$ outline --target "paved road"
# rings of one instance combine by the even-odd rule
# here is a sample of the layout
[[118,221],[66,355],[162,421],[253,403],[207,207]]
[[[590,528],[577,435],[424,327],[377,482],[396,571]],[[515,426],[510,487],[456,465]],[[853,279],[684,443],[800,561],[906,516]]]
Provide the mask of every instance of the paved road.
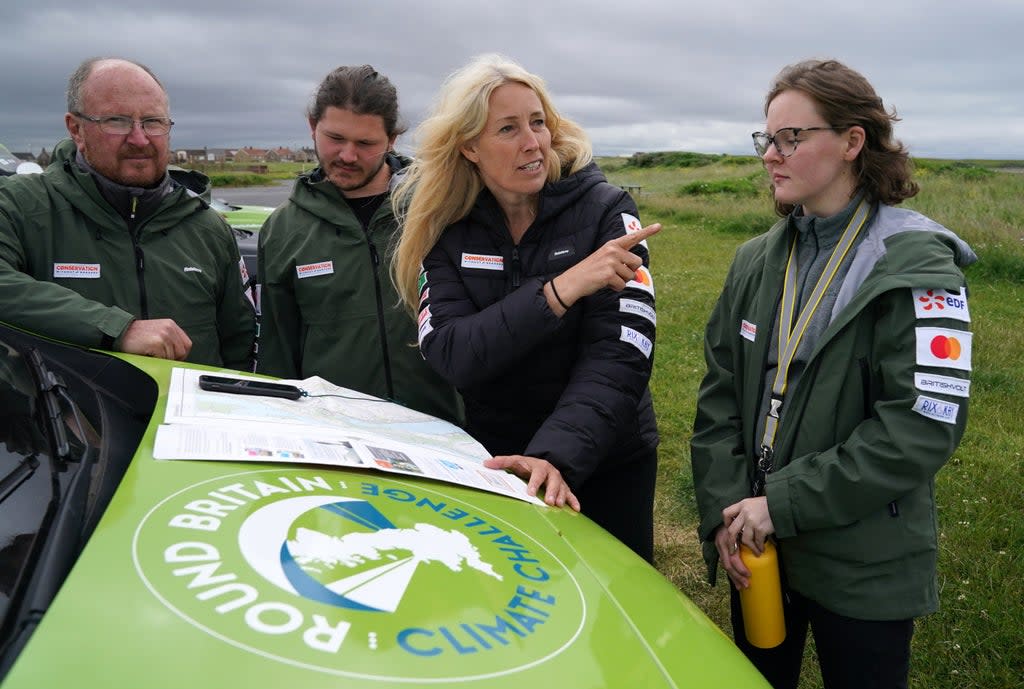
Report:
[[234,204],[243,205],[252,205],[277,207],[287,200],[293,186],[293,180],[283,180],[277,184],[270,186],[238,187],[218,187],[213,189],[213,196]]

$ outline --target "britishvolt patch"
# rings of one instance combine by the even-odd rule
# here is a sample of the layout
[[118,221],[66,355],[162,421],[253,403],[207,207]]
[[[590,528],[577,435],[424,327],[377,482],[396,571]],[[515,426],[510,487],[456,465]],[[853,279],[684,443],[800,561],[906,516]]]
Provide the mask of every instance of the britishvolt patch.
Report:
[[914,411],[928,418],[950,424],[955,424],[958,416],[959,404],[955,403],[923,396],[918,396],[913,408]]
[[322,275],[334,274],[333,261],[322,261],[314,263],[301,265],[296,266],[297,278],[302,279]]
[[913,289],[912,294],[916,318],[921,319],[948,318],[966,322],[970,322],[970,317],[968,303],[966,295],[966,288],[962,286],[958,291],[935,289]]
[[71,263],[55,263],[53,267],[53,278],[62,278],[97,279],[101,277],[101,264]]
[[[632,234],[642,229],[643,226],[638,218],[628,213],[622,213],[621,215],[625,230],[627,234]],[[648,249],[647,241],[646,239],[638,243],[640,245]]]
[[635,288],[646,292],[654,296],[654,290],[653,279],[649,270],[644,266],[640,266],[637,270],[634,279],[626,283],[626,288]]
[[946,394],[965,398],[970,396],[970,380],[928,373],[919,372],[915,372],[915,387],[921,390],[929,392]]
[[919,327],[915,328],[916,336],[916,360],[919,365],[950,368],[971,371],[972,333],[954,329]]
[[625,313],[641,316],[649,321],[653,324],[656,324],[656,314],[653,308],[641,302],[629,299],[621,298],[619,304],[619,311]]
[[500,271],[503,270],[503,257],[499,255],[487,255],[467,253],[462,253],[461,267]]
[[620,341],[626,342],[634,346],[643,353],[645,357],[649,358],[653,349],[653,345],[652,341],[639,332],[631,328],[625,326],[621,326]]
[[741,320],[740,334],[743,338],[753,342],[756,340],[757,325],[745,320]]

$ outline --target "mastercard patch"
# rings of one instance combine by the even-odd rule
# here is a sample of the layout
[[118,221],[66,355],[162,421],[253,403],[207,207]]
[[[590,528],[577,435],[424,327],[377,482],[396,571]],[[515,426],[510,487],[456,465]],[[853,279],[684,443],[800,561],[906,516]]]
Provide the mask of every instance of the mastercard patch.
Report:
[[915,331],[916,335],[916,360],[919,365],[956,369],[971,371],[972,333],[960,330],[941,328],[917,327]]

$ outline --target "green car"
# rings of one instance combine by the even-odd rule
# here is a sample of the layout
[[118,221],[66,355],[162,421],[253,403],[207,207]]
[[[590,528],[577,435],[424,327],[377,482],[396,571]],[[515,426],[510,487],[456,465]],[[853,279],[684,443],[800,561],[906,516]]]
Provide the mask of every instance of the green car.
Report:
[[[377,452],[377,469],[322,464],[304,449],[280,451],[271,422],[242,433],[234,414],[257,420],[271,412],[321,424],[320,450],[329,452],[332,416],[306,410],[307,400],[213,393],[204,404],[223,420],[202,425],[167,425],[201,396],[189,387],[202,373],[233,377],[239,373],[67,346],[0,325],[0,685],[5,689],[60,687],[392,688],[457,686],[472,689],[539,687],[751,688],[768,686],[727,637],[662,575],[581,514],[421,475],[397,453]],[[370,447],[382,426],[412,437],[440,429],[433,417],[392,420],[389,402],[375,407],[363,401],[339,400]],[[430,456],[469,438],[453,427],[453,435],[417,448]],[[169,428],[179,431],[175,450],[192,460],[161,459]],[[229,459],[228,442],[237,442],[246,457]]]
[[274,207],[232,204],[218,198],[213,198],[210,203],[211,207],[222,215],[231,227],[239,247],[241,256],[245,262],[247,271],[254,280],[257,273],[257,259],[258,239],[257,234],[263,223],[275,209]]

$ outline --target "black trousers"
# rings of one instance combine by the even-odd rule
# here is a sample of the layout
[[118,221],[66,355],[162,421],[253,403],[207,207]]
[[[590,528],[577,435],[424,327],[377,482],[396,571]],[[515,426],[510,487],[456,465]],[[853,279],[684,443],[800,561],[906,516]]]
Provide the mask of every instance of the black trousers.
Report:
[[731,618],[736,644],[758,669],[775,689],[795,689],[798,684],[808,625],[813,633],[824,689],[906,689],[908,684],[910,645],[914,624],[913,619],[893,621],[865,621],[839,615],[791,590],[783,597],[787,639],[775,649],[760,649],[753,646],[746,640],[738,591],[731,584]]
[[608,468],[601,468],[585,481],[579,489],[574,491],[581,504],[581,512],[587,516],[647,561],[653,563],[653,508],[657,469],[657,448],[650,448],[636,453],[625,461]]

